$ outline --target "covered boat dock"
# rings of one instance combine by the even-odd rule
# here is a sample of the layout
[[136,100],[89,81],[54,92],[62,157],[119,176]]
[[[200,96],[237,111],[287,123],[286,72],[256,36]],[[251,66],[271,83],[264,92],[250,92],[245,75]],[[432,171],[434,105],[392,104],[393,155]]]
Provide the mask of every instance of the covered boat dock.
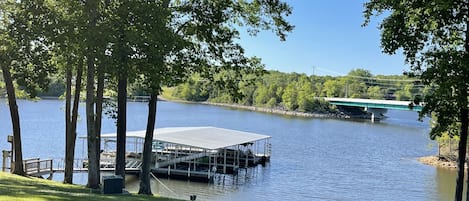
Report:
[[[220,174],[232,174],[236,175],[240,169],[252,167],[259,164],[263,164],[270,159],[271,151],[270,136],[247,132],[214,127],[169,127],[155,129],[153,144],[152,172],[160,177],[165,177],[194,180],[199,181],[212,181],[215,175]],[[127,132],[127,149],[132,148],[137,157],[128,160],[140,160],[141,153],[143,152],[143,144],[146,130],[142,131],[137,131]],[[101,137],[107,148],[107,143],[115,141],[116,137],[115,133],[111,134],[103,134]],[[105,149],[104,153],[109,152]]]

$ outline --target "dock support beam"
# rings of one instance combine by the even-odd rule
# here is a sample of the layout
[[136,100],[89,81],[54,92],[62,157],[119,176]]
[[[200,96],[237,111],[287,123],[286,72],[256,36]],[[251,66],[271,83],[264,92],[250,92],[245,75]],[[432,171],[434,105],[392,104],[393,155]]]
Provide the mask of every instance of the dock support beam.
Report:
[[224,160],[223,169],[223,173],[226,174],[226,156],[227,155],[226,151],[227,153],[226,148],[224,148]]

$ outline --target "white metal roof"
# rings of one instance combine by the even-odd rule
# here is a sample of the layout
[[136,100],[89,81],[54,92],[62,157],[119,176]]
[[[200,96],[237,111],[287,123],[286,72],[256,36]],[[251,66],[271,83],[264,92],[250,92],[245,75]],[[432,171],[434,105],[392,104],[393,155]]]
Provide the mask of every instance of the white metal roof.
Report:
[[[166,128],[161,128],[155,129],[154,136],[154,140],[177,144],[212,150],[256,141],[269,138],[270,136],[234,130],[212,127],[170,127]],[[145,138],[145,130],[140,131],[131,131],[127,132],[127,137],[141,138]],[[116,138],[116,133],[110,134],[102,134],[101,138]]]

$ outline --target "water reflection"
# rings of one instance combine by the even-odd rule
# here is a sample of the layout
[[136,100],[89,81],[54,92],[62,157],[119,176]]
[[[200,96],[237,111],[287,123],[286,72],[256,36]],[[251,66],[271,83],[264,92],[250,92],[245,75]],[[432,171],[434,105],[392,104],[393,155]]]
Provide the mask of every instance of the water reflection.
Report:
[[[456,170],[450,170],[442,168],[436,168],[435,175],[435,182],[440,200],[454,200],[454,196],[456,183]],[[463,200],[465,200],[466,190],[464,190],[463,195]],[[466,174],[466,177],[464,181],[466,187],[467,176]]]

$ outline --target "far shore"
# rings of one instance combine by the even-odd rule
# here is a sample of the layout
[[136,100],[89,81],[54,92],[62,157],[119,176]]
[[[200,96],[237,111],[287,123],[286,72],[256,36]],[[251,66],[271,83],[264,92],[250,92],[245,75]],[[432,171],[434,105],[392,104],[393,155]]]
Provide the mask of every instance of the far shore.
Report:
[[[324,113],[316,112],[310,113],[308,112],[290,111],[279,108],[269,108],[265,107],[249,106],[237,104],[220,103],[216,103],[207,101],[198,102],[194,101],[190,101],[180,100],[169,97],[163,96],[165,95],[161,95],[157,97],[159,101],[165,101],[182,103],[193,104],[197,104],[210,105],[230,108],[251,111],[266,113],[282,115],[288,116],[308,118],[318,118],[341,119],[369,119],[368,117],[358,116],[354,117],[343,113],[337,112],[328,112]],[[138,96],[136,97],[129,97],[127,101],[133,102],[137,102],[146,101],[146,98],[141,98],[143,97]],[[40,99],[47,100],[60,100],[60,97],[48,96],[41,96]]]
[[158,99],[164,101],[184,103],[193,104],[197,104],[210,105],[230,108],[251,111],[266,113],[282,115],[298,117],[311,118],[323,118],[346,119],[350,119],[351,117],[347,115],[343,114],[335,113],[310,113],[294,111],[289,111],[281,109],[269,108],[253,106],[249,106],[237,104],[220,103],[216,103],[205,101],[201,102],[187,101],[182,100],[168,99],[164,97],[159,96]]

